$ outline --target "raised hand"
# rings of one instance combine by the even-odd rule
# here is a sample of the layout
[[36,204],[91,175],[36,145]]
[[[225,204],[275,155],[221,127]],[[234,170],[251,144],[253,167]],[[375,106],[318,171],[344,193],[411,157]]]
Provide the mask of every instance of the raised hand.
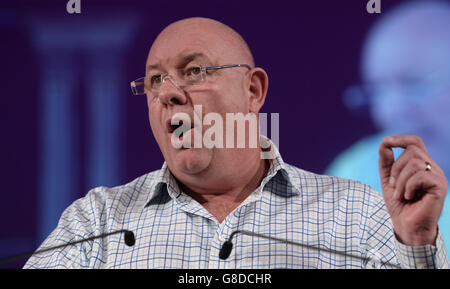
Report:
[[[400,242],[406,245],[417,246],[428,244],[435,244],[438,222],[443,206],[448,187],[447,180],[441,168],[431,159],[423,142],[420,137],[412,135],[397,135],[384,138],[379,149],[379,170],[383,195],[385,202],[393,223],[395,233]],[[392,147],[400,147],[406,149],[397,160],[394,159]]]

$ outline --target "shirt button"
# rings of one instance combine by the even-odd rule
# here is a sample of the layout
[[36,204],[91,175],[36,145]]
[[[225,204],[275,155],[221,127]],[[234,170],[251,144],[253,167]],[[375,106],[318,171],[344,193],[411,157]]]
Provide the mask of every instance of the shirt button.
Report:
[[218,239],[221,243],[225,242],[226,238],[222,235],[220,235],[219,234]]

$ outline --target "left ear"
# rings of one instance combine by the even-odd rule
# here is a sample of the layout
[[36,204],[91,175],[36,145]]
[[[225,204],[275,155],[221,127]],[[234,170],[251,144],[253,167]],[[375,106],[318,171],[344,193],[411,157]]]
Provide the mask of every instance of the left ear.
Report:
[[249,93],[249,111],[253,113],[258,113],[265,101],[266,96],[268,89],[268,76],[266,72],[262,68],[256,67],[249,71],[249,87],[248,85]]

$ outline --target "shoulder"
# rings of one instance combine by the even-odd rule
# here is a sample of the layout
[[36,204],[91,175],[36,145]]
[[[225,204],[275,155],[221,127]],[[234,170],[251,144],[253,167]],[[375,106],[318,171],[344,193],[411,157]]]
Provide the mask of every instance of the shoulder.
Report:
[[288,173],[291,182],[299,191],[302,198],[312,198],[326,202],[333,202],[336,204],[343,203],[348,205],[350,202],[352,206],[359,204],[360,209],[367,209],[372,210],[379,206],[383,206],[384,202],[381,193],[375,190],[370,186],[359,181],[340,177],[319,174],[307,171],[285,163],[285,168]]
[[128,183],[119,186],[111,187],[99,186],[89,191],[84,198],[76,201],[75,203],[79,201],[97,211],[100,209],[103,211],[112,209],[122,211],[128,207],[133,206],[144,206],[146,201],[155,188],[160,179],[161,174],[161,170],[155,170],[137,178]]
[[102,233],[102,230],[110,230],[115,228],[114,222],[120,221],[118,216],[123,216],[125,213],[130,214],[130,210],[145,206],[145,203],[149,195],[153,192],[160,174],[160,169],[141,176],[128,183],[118,186],[112,187],[100,186],[92,189],[83,197],[73,202],[63,213],[59,222],[58,226],[67,226],[69,222],[71,227],[83,227],[90,232]]
[[290,178],[292,178],[294,182],[300,186],[305,187],[314,187],[320,190],[328,190],[339,191],[349,189],[362,191],[366,193],[378,195],[380,194],[368,185],[358,181],[346,178],[339,177],[322,174],[315,173],[301,169],[289,164],[285,164],[285,168],[288,173]]
[[[39,247],[40,250],[56,246],[61,244],[96,236],[118,230],[124,229],[125,224],[124,220],[143,202],[152,191],[152,187],[155,183],[161,171],[154,171],[139,177],[128,183],[120,186],[112,187],[97,187],[89,191],[86,196],[75,201],[64,211],[56,227]],[[28,261],[25,268],[84,268],[97,267],[104,263],[104,257],[101,249],[103,245],[102,240],[98,239],[93,241],[79,243],[81,244],[61,248],[50,251],[50,252],[32,256]],[[97,252],[95,258],[91,258],[94,251]]]

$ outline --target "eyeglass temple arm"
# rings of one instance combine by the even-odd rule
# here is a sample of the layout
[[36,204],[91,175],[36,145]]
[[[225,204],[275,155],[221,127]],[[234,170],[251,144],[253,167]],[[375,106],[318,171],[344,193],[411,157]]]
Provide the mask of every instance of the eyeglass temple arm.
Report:
[[212,67],[205,67],[205,70],[221,69],[225,68],[240,67],[248,67],[246,68],[251,69],[251,67],[247,64],[234,64],[232,65],[224,65]]
[[132,87],[135,87],[139,85],[144,85],[144,83],[146,82],[142,81],[134,80],[136,81],[131,81],[130,84]]

